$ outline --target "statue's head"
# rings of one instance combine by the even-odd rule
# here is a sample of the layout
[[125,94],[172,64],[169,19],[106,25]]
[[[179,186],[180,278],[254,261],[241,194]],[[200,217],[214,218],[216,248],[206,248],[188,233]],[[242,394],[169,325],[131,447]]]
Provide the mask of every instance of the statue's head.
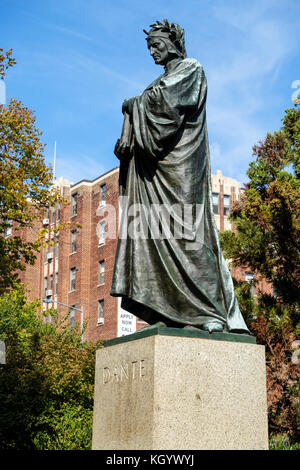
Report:
[[180,58],[185,58],[186,54],[184,36],[184,29],[174,23],[169,23],[167,19],[165,19],[160,22],[158,20],[156,24],[150,25],[151,29],[150,31],[143,30],[147,35],[147,44],[151,54],[156,64],[165,65],[171,60],[177,57]]

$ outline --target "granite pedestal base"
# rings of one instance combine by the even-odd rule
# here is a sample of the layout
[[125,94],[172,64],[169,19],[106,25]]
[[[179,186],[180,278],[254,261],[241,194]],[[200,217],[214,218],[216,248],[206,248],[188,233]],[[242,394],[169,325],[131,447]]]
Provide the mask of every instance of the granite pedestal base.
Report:
[[215,339],[210,339],[211,335],[193,337],[190,332],[179,336],[170,334],[170,329],[160,329],[156,333],[136,334],[107,342],[107,347],[97,351],[96,364],[93,439],[93,449],[128,450],[264,449],[268,447],[266,384],[264,347],[248,342],[225,340],[220,335]]

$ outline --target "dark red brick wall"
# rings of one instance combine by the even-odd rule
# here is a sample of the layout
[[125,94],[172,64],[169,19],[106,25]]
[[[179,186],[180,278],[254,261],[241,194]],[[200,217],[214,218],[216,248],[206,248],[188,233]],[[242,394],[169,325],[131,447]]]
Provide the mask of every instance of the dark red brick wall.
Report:
[[[117,299],[110,296],[112,278],[117,238],[112,240],[106,240],[104,245],[98,245],[97,224],[106,216],[105,209],[110,205],[115,206],[116,216],[116,224],[118,219],[118,172],[113,172],[95,183],[87,186],[84,182],[80,185],[76,185],[75,191],[71,187],[70,197],[74,192],[78,192],[77,201],[77,215],[71,218],[71,204],[62,210],[64,222],[70,220],[72,229],[79,225],[76,240],[76,253],[70,254],[70,231],[64,231],[60,252],[60,289],[58,293],[58,300],[69,305],[77,304],[80,309],[83,305],[84,313],[84,318],[87,323],[84,338],[93,341],[115,337],[117,333]],[[104,217],[97,215],[100,199],[100,185],[105,183],[107,187],[106,198],[106,204],[104,208]],[[98,265],[103,259],[105,263],[105,270],[104,285],[98,286]],[[98,301],[104,299],[104,323],[98,325]],[[76,290],[70,293],[70,270],[76,266]],[[80,321],[80,312],[75,312],[76,321]]]
[[[31,301],[41,297],[42,290],[41,279],[42,256],[42,252],[36,254],[36,259],[34,265],[30,265],[28,264],[25,271],[18,271],[18,276],[21,281],[28,287],[28,291],[27,295],[28,301]],[[16,230],[16,224],[13,223],[12,236],[20,236],[24,241],[29,242],[33,242],[37,238],[39,229],[43,225],[36,220],[34,229],[27,227],[20,230]]]

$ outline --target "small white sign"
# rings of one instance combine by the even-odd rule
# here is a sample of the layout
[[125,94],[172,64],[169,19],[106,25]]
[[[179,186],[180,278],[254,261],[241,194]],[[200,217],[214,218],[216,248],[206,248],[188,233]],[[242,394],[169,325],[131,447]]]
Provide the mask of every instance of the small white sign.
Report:
[[128,335],[136,332],[136,316],[126,311],[121,308],[121,297],[119,297],[118,300],[118,337]]

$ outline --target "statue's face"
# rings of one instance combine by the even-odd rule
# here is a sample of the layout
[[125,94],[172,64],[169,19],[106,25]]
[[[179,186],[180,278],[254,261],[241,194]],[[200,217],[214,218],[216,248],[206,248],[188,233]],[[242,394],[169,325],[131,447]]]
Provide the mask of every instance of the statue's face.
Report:
[[169,52],[167,47],[163,40],[160,39],[156,37],[152,38],[148,38],[150,39],[147,41],[150,54],[153,58],[156,64],[160,65],[164,65],[168,62],[169,58]]

